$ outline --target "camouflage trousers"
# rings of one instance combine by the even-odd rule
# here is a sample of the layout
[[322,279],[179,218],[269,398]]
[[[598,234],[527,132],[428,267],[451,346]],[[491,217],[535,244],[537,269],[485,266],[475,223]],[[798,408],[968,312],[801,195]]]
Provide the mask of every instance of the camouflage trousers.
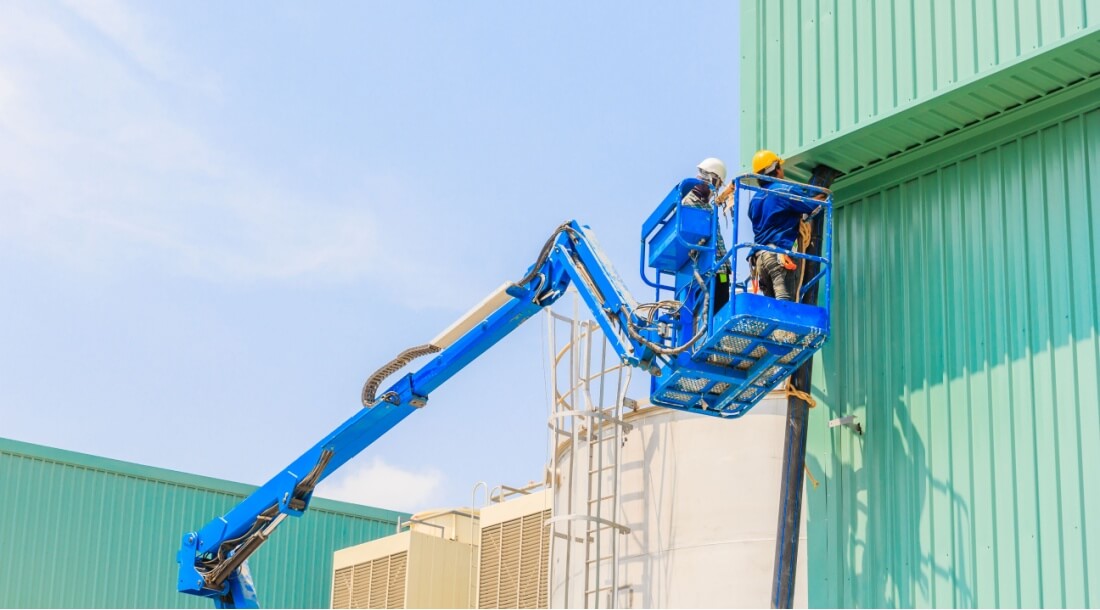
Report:
[[779,260],[779,255],[773,252],[765,251],[758,251],[755,255],[755,269],[761,292],[765,295],[779,300],[794,301],[798,289],[797,285],[801,263],[799,259],[794,259],[796,263],[796,268],[792,270],[786,269]]

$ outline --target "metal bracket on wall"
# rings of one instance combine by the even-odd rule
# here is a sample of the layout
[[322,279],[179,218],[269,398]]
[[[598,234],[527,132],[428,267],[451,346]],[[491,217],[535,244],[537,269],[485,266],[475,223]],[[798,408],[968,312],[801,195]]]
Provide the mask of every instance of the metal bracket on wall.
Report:
[[839,418],[833,419],[828,422],[829,427],[832,428],[840,426],[844,426],[849,428],[858,435],[862,436],[863,430],[855,415],[850,415]]

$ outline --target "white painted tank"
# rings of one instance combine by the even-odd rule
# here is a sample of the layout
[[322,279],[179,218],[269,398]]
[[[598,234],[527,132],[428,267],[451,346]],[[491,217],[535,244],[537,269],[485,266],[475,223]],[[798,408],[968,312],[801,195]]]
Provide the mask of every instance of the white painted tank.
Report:
[[[643,408],[623,418],[632,426],[621,446],[621,472],[617,521],[631,530],[619,535],[617,580],[609,575],[611,561],[590,562],[589,590],[600,588],[598,607],[645,608],[770,607],[786,405],[786,397],[773,393],[745,416],[734,422],[653,407]],[[572,526],[572,545],[568,545],[561,522],[557,526],[551,560],[551,607],[585,608],[584,547],[584,521],[575,519]],[[571,465],[574,454],[589,463],[587,441],[581,439],[575,447],[569,441],[558,446],[554,516],[585,511],[577,498],[591,498],[586,489],[599,477],[589,480],[587,464]],[[804,509],[794,599],[795,607],[806,607],[805,516]],[[599,554],[611,556],[609,530],[603,530]],[[612,487],[609,472],[602,480],[605,497]],[[596,555],[594,535],[587,550],[589,560]],[[601,565],[598,587],[593,572],[597,562]],[[610,587],[617,589],[616,600],[610,600]],[[587,606],[593,607],[594,598],[589,596]],[[567,506],[570,492],[574,506]]]

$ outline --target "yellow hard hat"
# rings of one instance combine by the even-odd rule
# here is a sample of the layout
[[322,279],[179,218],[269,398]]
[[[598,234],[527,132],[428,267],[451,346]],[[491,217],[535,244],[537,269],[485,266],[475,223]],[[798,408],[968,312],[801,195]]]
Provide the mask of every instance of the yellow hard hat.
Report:
[[753,173],[760,174],[771,168],[773,164],[783,165],[783,160],[777,154],[769,150],[763,149],[755,153],[752,160],[752,169]]

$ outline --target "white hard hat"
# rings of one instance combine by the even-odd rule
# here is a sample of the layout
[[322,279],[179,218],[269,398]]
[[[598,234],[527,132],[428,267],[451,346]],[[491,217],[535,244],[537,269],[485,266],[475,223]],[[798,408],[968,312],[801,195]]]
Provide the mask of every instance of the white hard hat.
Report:
[[724,183],[726,179],[726,166],[720,159],[714,158],[706,158],[698,164],[697,168],[701,172],[712,174],[718,177],[721,183]]

